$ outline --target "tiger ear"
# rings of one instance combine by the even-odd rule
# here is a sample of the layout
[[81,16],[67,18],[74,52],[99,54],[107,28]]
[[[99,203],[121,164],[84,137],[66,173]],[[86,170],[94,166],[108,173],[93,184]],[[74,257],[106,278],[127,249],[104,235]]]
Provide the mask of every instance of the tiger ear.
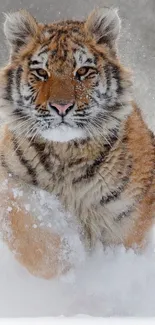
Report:
[[25,10],[21,10],[14,13],[5,14],[4,30],[4,34],[5,34],[7,40],[11,46],[13,52],[18,52],[19,48],[23,46],[28,44],[30,40],[36,36],[38,31],[38,25],[34,17],[29,13]]
[[117,12],[117,9],[114,9],[105,7],[100,9],[96,9],[91,13],[86,22],[86,29],[93,35],[96,40],[97,44],[105,44],[109,46],[111,48],[115,47],[115,44],[120,32],[121,22]]

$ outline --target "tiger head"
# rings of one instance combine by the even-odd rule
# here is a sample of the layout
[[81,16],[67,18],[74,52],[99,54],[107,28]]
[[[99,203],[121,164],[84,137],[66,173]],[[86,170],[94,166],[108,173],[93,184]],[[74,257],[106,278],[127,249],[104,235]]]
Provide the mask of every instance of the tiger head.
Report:
[[120,65],[117,55],[116,44],[120,29],[120,20],[116,10],[107,8],[94,10],[85,22],[71,20],[58,22],[46,25],[38,23],[28,12],[24,10],[6,15],[4,26],[4,32],[11,49],[9,64],[2,69],[0,77],[0,113],[7,118],[9,127],[20,135],[28,137],[41,137],[52,141],[63,142],[81,138],[105,136],[117,129],[124,118],[130,113],[130,92],[131,84],[129,72]]

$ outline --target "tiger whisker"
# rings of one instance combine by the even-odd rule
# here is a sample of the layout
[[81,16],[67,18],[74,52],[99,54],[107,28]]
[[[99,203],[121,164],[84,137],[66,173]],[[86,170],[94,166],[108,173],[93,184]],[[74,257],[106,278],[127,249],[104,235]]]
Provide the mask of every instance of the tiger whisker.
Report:
[[[21,131],[23,132],[18,133],[17,131],[20,131],[18,130],[19,129],[15,130],[15,132],[17,136],[18,137],[24,135],[24,138],[20,139],[23,141],[19,141],[18,145],[14,152],[16,153],[16,152],[19,148],[20,147],[27,141],[27,137],[31,135],[33,128],[33,127],[35,124],[35,122],[33,123],[30,125],[29,124],[29,129],[25,128]],[[26,129],[27,131],[26,133],[25,134]],[[29,148],[29,143],[28,146]]]

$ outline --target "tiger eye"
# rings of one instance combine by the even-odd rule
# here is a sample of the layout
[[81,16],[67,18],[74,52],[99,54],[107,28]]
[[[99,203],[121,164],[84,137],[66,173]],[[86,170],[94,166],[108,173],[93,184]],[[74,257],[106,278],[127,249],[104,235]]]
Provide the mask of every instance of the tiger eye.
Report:
[[48,76],[47,72],[43,69],[39,68],[41,69],[36,69],[37,74],[42,77],[47,78],[48,78]]
[[89,68],[90,67],[83,67],[79,68],[77,72],[79,76],[83,76],[88,72]]

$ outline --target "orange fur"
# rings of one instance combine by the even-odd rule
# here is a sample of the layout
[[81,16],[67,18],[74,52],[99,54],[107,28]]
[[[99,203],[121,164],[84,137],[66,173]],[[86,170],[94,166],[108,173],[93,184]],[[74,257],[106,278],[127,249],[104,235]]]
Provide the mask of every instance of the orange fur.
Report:
[[[130,73],[121,65],[117,56],[115,44],[119,27],[119,22],[116,13],[106,8],[102,10],[97,10],[84,22],[69,21],[46,25],[39,24],[27,13],[16,13],[12,20],[12,24],[16,23],[16,34],[12,34],[12,28],[6,23],[6,36],[12,45],[11,58],[7,66],[1,72],[0,88],[1,94],[0,110],[5,119],[5,126],[2,132],[2,139],[0,145],[0,179],[2,184],[7,180],[5,191],[1,191],[1,209],[5,211],[1,221],[1,228],[5,240],[17,259],[33,274],[47,278],[55,276],[68,269],[69,265],[68,261],[61,259],[62,239],[59,235],[45,228],[41,228],[33,216],[25,210],[22,200],[13,196],[13,187],[22,185],[26,189],[27,184],[34,185],[51,193],[58,195],[61,203],[65,210],[78,218],[79,224],[82,229],[81,237],[87,248],[92,248],[99,239],[105,246],[123,244],[127,247],[133,247],[136,243],[140,248],[145,245],[148,233],[154,221],[155,211],[155,145],[154,138],[142,118],[140,111],[132,101]],[[33,114],[31,118],[36,114],[58,120],[61,114],[51,115],[52,103],[60,104],[76,103],[71,119],[73,124],[76,113],[81,124],[84,119],[83,127],[88,136],[60,142],[45,139],[42,132],[42,124],[39,124],[38,133],[31,133],[31,119],[25,120],[26,109]],[[47,79],[41,79],[37,72],[37,68],[32,69],[40,55],[34,56],[45,47],[49,56],[47,61],[43,61],[41,67],[48,75]],[[81,67],[82,55],[88,57],[88,74],[79,76],[78,72]],[[26,83],[27,87],[26,94],[20,95]],[[6,213],[8,201],[12,211]],[[57,127],[52,125],[51,130],[46,123],[46,128],[50,131]],[[91,106],[95,94],[96,106]],[[25,97],[32,100],[26,106]],[[22,39],[23,32],[28,36]],[[89,127],[89,120],[94,122]],[[18,118],[12,121],[16,114]],[[35,221],[36,227],[33,227]]]

